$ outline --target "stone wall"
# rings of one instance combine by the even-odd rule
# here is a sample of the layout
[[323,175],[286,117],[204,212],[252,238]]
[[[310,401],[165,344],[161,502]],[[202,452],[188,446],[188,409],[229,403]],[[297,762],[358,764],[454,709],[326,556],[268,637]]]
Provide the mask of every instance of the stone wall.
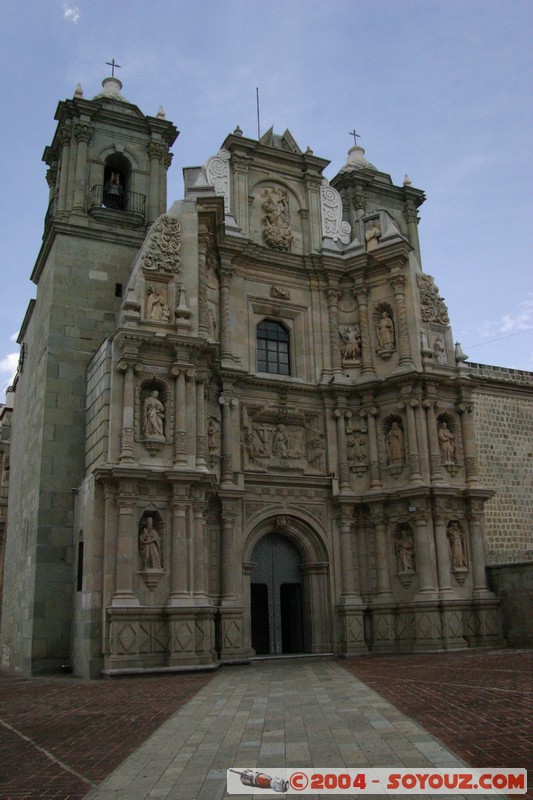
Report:
[[111,344],[109,340],[105,340],[90,362],[87,373],[87,406],[86,429],[86,470],[90,469],[105,459],[107,452],[109,413],[110,415],[110,378],[111,362],[110,358]]
[[475,419],[479,464],[482,483],[495,491],[495,496],[486,505],[486,525],[487,563],[491,565],[533,561],[533,374],[528,372],[468,363],[468,372],[476,382],[475,397]]
[[502,618],[505,637],[509,646],[533,646],[533,614],[524,612],[533,607],[533,562],[488,567],[489,588],[502,600],[501,606]]

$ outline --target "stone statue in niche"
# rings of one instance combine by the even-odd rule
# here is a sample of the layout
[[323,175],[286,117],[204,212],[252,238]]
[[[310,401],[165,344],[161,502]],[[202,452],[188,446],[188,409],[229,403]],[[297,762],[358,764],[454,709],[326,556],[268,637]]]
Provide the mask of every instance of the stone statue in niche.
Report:
[[146,437],[153,438],[164,438],[164,429],[165,409],[163,404],[159,398],[159,392],[154,389],[144,401],[143,408],[143,432]]
[[220,438],[218,424],[217,420],[212,417],[209,421],[207,429],[207,440],[209,453],[212,454],[216,453],[218,451],[220,443]]
[[450,549],[452,568],[455,569],[467,568],[467,562],[465,550],[464,534],[458,523],[454,521],[449,524],[447,533]]
[[262,190],[261,194],[264,199],[262,203],[262,207],[265,212],[262,222],[263,226],[263,237],[267,245],[275,249],[284,250],[289,250],[293,237],[290,227],[289,202],[288,192],[278,187],[266,188]]
[[359,359],[361,351],[361,337],[359,325],[341,325],[339,328],[339,334],[341,338],[341,353],[343,363],[356,361]]
[[450,463],[451,464],[456,463],[455,448],[455,437],[445,421],[443,421],[439,429],[438,434],[439,445],[442,459],[444,464]]
[[147,319],[151,320],[168,322],[170,318],[170,312],[168,307],[164,300],[163,294],[160,289],[149,285],[147,289],[146,314]]
[[371,252],[377,248],[382,234],[380,225],[378,220],[369,220],[365,226],[365,239],[367,252]]
[[395,345],[395,339],[394,324],[388,312],[384,310],[381,314],[381,317],[376,327],[376,333],[379,345],[381,351],[385,352],[393,350]]
[[437,363],[447,365],[447,358],[444,340],[440,337],[435,339],[434,346],[435,359]]
[[284,424],[278,424],[273,434],[272,441],[272,453],[276,458],[287,459],[289,456],[289,439]]
[[395,537],[395,548],[397,563],[397,571],[401,573],[414,573],[416,569],[415,562],[415,546],[412,532],[408,527]]
[[394,466],[405,464],[404,437],[403,432],[398,422],[395,419],[392,423],[390,430],[386,437],[386,447],[389,465]]
[[156,529],[153,524],[153,517],[149,516],[143,521],[139,538],[139,549],[141,557],[142,565],[143,570],[150,569],[162,569],[161,556],[160,538]]

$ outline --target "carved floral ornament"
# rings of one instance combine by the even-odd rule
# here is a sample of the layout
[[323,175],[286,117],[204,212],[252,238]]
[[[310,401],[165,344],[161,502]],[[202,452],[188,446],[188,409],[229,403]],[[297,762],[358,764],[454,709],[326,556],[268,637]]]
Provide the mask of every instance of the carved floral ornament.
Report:
[[158,271],[179,274],[181,261],[180,255],[181,245],[181,232],[179,220],[169,215],[162,215],[153,225],[150,231],[148,245],[141,258],[141,264],[144,269],[151,271]]
[[218,154],[210,158],[205,165],[206,175],[207,182],[212,185],[216,194],[221,194],[224,198],[224,207],[225,213],[230,213],[230,154],[226,149],[221,149]]
[[417,276],[420,295],[421,307],[421,315],[424,322],[436,322],[445,325],[449,325],[449,320],[448,311],[443,298],[440,297],[438,288],[435,284],[432,276],[425,274],[421,274]]
[[348,244],[350,241],[350,233],[351,231],[349,223],[342,220],[342,200],[339,193],[334,187],[330,186],[328,180],[323,180],[320,190],[322,225],[322,237]]

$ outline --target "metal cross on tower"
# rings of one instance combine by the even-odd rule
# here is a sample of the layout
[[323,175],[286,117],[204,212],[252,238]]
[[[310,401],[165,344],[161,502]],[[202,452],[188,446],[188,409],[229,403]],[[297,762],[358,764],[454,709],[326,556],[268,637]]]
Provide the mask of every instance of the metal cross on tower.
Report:
[[361,135],[357,134],[355,130],[355,129],[348,134],[354,137],[354,145],[357,145],[356,139],[359,138],[361,138]]
[[112,67],[112,77],[114,77],[114,72],[115,68],[121,68],[121,65],[118,65],[113,58],[111,62],[104,62],[108,65]]

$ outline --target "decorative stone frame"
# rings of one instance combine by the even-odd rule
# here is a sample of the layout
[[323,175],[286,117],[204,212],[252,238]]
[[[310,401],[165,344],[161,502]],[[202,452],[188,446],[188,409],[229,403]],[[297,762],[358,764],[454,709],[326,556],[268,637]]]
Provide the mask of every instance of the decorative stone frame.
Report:
[[[306,345],[305,319],[306,309],[299,308],[285,302],[267,301],[260,299],[249,298],[248,305],[248,348],[249,370],[255,376],[262,379],[292,381],[296,379],[310,380],[310,371],[305,359]],[[270,373],[257,372],[257,325],[265,319],[269,319],[284,324],[289,334],[289,355],[291,370],[291,375],[281,375]]]

